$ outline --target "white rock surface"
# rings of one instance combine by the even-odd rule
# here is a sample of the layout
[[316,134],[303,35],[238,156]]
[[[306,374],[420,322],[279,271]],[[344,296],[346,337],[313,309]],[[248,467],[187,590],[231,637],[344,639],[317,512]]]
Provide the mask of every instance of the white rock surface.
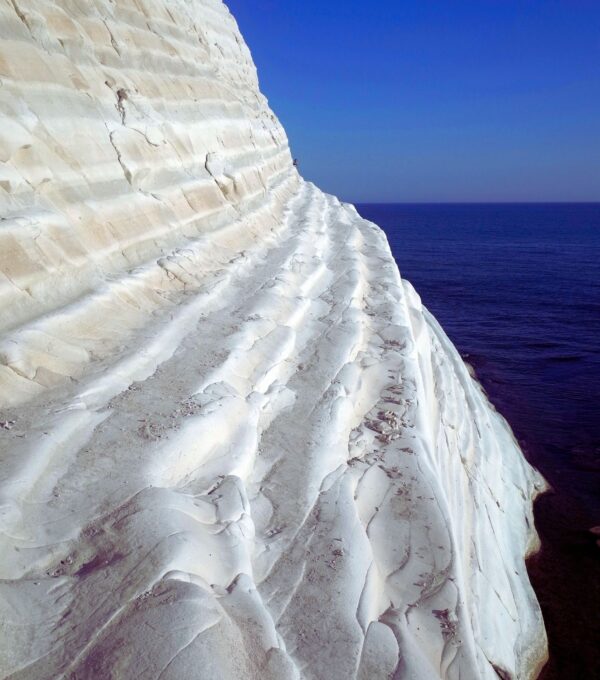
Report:
[[408,283],[402,282],[383,233],[352,209],[301,180],[292,166],[285,134],[259,92],[252,59],[230,14],[220,0],[1,0],[0,5],[0,511],[0,671],[14,680],[44,678],[266,679],[485,679],[534,677],[547,649],[541,616],[525,570],[524,555],[536,546],[530,501],[544,483],[525,461],[505,421],[494,411],[445,335]]

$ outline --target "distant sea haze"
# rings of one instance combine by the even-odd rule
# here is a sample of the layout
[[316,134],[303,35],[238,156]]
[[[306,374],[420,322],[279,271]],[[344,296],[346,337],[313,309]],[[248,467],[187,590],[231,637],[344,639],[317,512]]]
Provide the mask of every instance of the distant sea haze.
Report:
[[542,607],[549,636],[551,659],[541,677],[545,680],[600,677],[599,582],[600,549],[588,529],[600,523],[600,204],[357,204],[359,214],[384,228],[403,277],[410,280],[466,360],[473,365],[492,402],[511,424],[530,461],[541,471],[555,491],[542,497],[536,504],[536,524],[542,540],[543,550],[529,562],[530,575]]

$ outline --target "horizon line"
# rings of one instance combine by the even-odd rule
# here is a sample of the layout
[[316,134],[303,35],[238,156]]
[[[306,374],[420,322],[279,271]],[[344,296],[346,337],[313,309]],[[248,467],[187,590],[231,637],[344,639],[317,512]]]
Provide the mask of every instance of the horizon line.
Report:
[[584,201],[571,201],[567,200],[561,201],[464,201],[441,201],[437,200],[427,201],[386,201],[364,200],[355,201],[340,199],[344,202],[350,203],[354,205],[600,205],[600,200]]

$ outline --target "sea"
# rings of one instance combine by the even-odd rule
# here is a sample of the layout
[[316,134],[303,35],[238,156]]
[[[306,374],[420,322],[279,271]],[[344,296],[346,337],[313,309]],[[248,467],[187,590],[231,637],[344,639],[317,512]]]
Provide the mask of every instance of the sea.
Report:
[[544,680],[586,680],[600,677],[600,546],[589,528],[600,525],[600,203],[584,204],[356,204],[359,214],[383,227],[403,277],[412,282],[428,309],[434,314],[464,358],[472,366],[493,404],[510,423],[529,461],[542,473],[553,489],[535,502],[535,518],[543,549],[528,562],[529,575],[542,608],[549,639],[550,659],[540,677]]

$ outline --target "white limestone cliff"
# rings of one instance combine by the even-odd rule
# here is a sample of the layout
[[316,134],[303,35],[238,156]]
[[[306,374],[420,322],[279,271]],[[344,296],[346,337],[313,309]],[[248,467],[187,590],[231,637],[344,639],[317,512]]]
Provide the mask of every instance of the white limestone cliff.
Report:
[[286,135],[260,93],[250,53],[221,0],[0,0],[0,673],[2,678],[309,679],[329,680],[534,678],[547,652],[542,618],[523,561],[536,544],[530,503],[544,482],[525,461],[505,421],[497,414],[409,283],[402,281],[383,233],[348,206],[301,179],[292,165]]

